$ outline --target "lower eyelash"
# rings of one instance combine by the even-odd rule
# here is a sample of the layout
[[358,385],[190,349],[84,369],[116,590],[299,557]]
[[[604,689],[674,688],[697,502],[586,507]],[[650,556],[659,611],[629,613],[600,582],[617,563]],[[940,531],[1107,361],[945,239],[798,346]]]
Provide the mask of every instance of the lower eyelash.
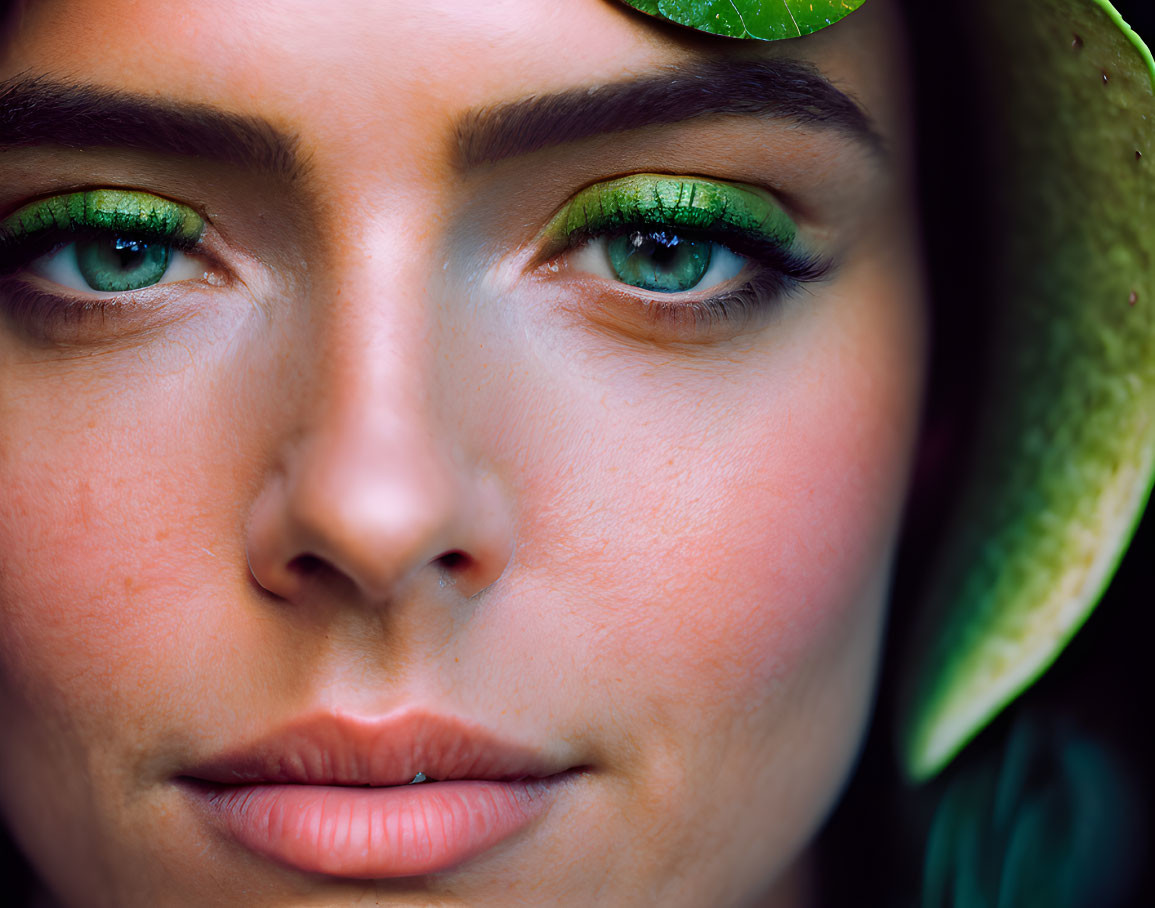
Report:
[[[128,291],[105,297],[87,297],[53,293],[17,276],[0,278],[0,321],[8,324],[12,330],[33,344],[48,344],[53,346],[90,345],[113,339],[122,339],[160,327],[182,317],[181,310],[165,306],[172,299],[167,292],[169,285],[135,291]],[[168,311],[168,318],[160,314]]]
[[791,274],[764,265],[739,287],[718,295],[695,300],[668,300],[648,298],[643,302],[648,315],[655,321],[677,328],[706,332],[721,325],[741,329],[764,317],[778,305],[802,290],[805,285],[826,278],[830,270],[829,264],[816,260]]
[[93,320],[103,320],[111,309],[125,306],[116,300],[105,298],[74,300],[54,295],[18,280],[6,280],[0,284],[0,314],[22,333],[30,337],[41,337],[46,326],[51,326],[54,332],[80,328]]
[[655,321],[677,328],[706,332],[722,325],[741,328],[768,314],[774,307],[802,290],[805,285],[827,279],[833,267],[832,260],[796,253],[773,244],[759,242],[743,237],[728,237],[726,243],[710,240],[750,259],[755,270],[743,284],[726,292],[698,299],[661,299],[647,298],[644,303],[648,315]]

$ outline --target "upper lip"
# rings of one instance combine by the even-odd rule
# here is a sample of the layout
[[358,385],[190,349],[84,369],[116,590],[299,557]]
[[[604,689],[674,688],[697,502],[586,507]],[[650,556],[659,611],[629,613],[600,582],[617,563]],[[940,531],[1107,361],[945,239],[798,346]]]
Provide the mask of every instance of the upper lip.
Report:
[[422,712],[410,712],[378,719],[323,714],[293,722],[240,747],[216,755],[186,770],[182,775],[205,781],[233,785],[268,783],[359,786],[389,786],[409,783],[419,772],[434,780],[477,779],[510,781],[551,776],[570,768],[532,747],[507,741],[481,726],[463,720]]

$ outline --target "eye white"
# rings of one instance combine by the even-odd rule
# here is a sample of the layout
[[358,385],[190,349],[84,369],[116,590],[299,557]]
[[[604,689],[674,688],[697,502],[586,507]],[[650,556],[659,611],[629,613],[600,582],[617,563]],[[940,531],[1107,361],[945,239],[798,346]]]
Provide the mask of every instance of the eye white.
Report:
[[[736,278],[748,264],[749,259],[734,252],[720,243],[711,243],[711,257],[709,266],[697,283],[683,292],[702,292],[711,290]],[[571,268],[626,286],[634,286],[624,282],[615,274],[608,252],[609,236],[597,236],[571,252]]]
[[[29,265],[29,270],[37,275],[74,291],[106,297],[116,296],[120,294],[94,290],[82,275],[77,256],[79,243],[73,242],[41,256]],[[192,256],[179,250],[171,250],[166,270],[158,280],[149,286],[203,278],[205,270],[202,263]]]

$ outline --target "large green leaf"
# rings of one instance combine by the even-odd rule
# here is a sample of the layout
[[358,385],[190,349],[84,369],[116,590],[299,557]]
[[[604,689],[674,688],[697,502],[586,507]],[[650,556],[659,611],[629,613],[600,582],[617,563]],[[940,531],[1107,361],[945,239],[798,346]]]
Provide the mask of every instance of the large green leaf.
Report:
[[629,5],[643,12],[666,19],[691,28],[728,37],[777,40],[807,35],[833,24],[860,7],[866,0],[623,0]]
[[907,774],[918,781],[936,773],[1009,702],[1048,668],[1093,609],[1116,568],[1149,497],[1155,468],[1155,119],[1150,53],[1103,0],[983,0],[973,5],[977,25],[987,38],[989,131],[999,162],[997,222],[989,225],[1003,240],[988,283],[997,295],[991,352],[986,363],[976,363],[975,388],[984,390],[975,463],[963,481],[962,508],[955,515],[923,609],[924,622],[908,670],[901,748]]

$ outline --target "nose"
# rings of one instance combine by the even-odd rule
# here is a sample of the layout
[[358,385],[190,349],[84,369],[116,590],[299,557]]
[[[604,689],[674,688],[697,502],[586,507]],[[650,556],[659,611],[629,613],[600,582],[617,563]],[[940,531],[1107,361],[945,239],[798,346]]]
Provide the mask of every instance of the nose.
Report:
[[402,597],[409,585],[435,578],[437,589],[453,586],[453,595],[470,598],[492,585],[504,571],[512,553],[513,537],[508,504],[497,478],[485,468],[437,406],[435,363],[444,363],[424,330],[402,339],[403,326],[376,338],[361,326],[313,347],[307,365],[295,370],[298,402],[287,408],[292,415],[250,514],[246,543],[250,572],[262,588],[286,600],[302,600],[324,594],[379,605]]

